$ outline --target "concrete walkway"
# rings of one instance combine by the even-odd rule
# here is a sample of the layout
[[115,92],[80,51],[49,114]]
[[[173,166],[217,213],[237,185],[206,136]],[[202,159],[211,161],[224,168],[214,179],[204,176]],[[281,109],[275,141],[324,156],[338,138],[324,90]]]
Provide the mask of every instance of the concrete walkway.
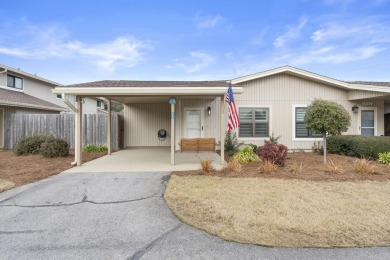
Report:
[[182,152],[184,153],[176,152],[176,161],[175,165],[170,165],[170,147],[139,147],[135,148],[120,150],[110,155],[105,156],[84,164],[78,167],[73,167],[65,172],[118,172],[141,171],[165,171],[188,170],[195,170],[200,168],[200,159],[210,158],[213,159],[213,165],[216,169],[220,169],[224,166],[220,164],[220,158],[218,154],[211,152]]
[[321,259],[390,259],[390,248],[335,249],[292,249],[272,248],[228,242],[181,223],[166,206],[162,197],[169,175],[165,172],[147,172],[137,173],[123,172],[119,173],[63,173],[30,185],[22,186],[0,194],[0,259],[181,259]]

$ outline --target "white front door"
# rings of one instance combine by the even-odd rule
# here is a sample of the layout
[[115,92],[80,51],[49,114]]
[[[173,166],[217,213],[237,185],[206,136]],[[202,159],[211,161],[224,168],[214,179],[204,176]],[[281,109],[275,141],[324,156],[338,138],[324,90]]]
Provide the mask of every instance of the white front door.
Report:
[[360,125],[359,130],[360,128],[360,134],[364,136],[373,136],[377,135],[376,126],[376,108],[368,107],[361,107],[363,108],[359,108],[359,117]]
[[1,109],[0,107],[0,148],[4,148],[4,109]]
[[199,107],[199,109],[185,109],[185,137],[190,138],[199,138],[203,136],[202,112],[202,111]]

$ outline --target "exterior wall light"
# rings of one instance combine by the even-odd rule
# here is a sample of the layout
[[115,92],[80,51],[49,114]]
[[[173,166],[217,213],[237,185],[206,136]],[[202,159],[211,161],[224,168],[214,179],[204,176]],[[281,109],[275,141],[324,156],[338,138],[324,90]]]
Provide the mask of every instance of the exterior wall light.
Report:
[[207,110],[208,116],[211,116],[211,107],[209,107],[211,106],[207,107]]
[[357,107],[359,106],[355,105],[352,107],[352,112],[354,113],[358,113],[359,108]]

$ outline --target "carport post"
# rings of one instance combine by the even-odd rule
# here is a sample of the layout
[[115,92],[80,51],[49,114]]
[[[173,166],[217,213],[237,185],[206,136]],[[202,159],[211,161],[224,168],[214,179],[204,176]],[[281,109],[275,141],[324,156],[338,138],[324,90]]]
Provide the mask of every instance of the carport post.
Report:
[[77,166],[81,166],[82,162],[82,115],[82,98],[79,96],[76,97],[77,112],[75,115],[75,159]]
[[224,118],[225,104],[225,95],[221,96],[220,105],[221,118],[220,129],[221,133],[220,134],[221,137],[220,152],[221,161],[220,159],[221,166],[225,164],[224,155],[224,150],[225,130],[225,122]]
[[171,106],[171,164],[174,165],[175,163],[175,118],[175,102],[171,102],[170,100]]
[[111,155],[111,117],[112,119],[111,110],[111,100],[109,99],[107,99],[107,141],[108,155]]

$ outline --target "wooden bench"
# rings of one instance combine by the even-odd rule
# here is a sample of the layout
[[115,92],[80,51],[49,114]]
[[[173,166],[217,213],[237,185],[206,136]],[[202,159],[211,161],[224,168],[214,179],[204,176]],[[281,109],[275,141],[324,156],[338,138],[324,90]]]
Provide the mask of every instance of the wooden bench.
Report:
[[195,152],[204,151],[210,151],[215,152],[216,142],[215,143],[215,138],[182,138],[180,142],[180,150],[181,152],[186,151],[191,151]]

